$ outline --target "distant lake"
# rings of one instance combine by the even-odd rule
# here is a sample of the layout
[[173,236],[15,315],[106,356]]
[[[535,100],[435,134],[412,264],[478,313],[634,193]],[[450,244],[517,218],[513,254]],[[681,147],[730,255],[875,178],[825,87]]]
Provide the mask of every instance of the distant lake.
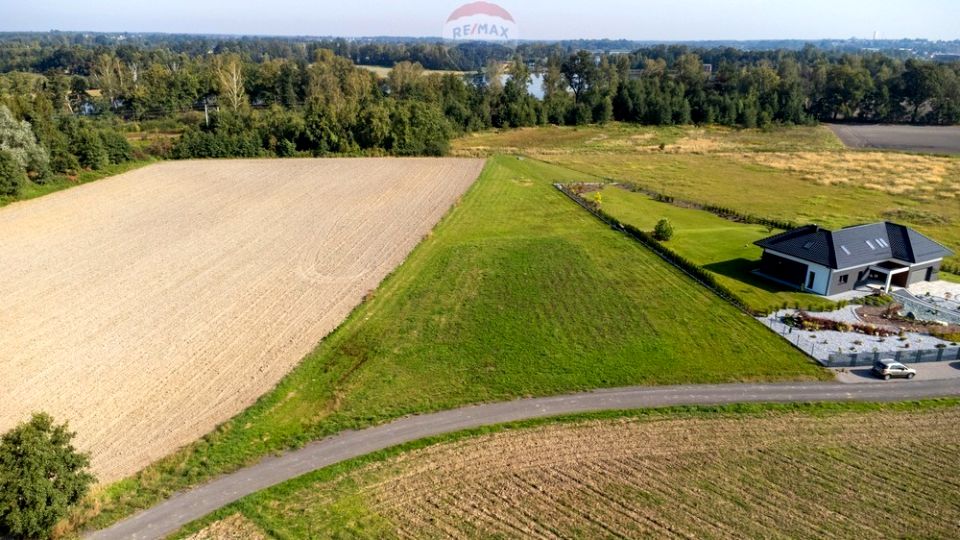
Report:
[[[543,74],[532,74],[530,80],[530,84],[528,84],[527,89],[529,94],[540,100],[544,99],[543,82]],[[508,75],[501,75],[500,78],[502,83],[506,83],[509,77]]]

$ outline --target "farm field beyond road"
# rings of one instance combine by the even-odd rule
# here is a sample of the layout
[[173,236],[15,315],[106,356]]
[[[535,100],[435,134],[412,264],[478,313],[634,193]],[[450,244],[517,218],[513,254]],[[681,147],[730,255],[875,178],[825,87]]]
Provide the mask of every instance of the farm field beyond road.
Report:
[[831,125],[830,127],[846,145],[855,148],[893,149],[918,152],[960,154],[960,127],[952,126],[871,125]]
[[[539,537],[835,538],[954,537],[960,514],[960,475],[953,464],[960,433],[955,427],[960,415],[956,401],[879,405],[747,406],[679,412],[654,412],[553,423],[462,438],[404,452],[391,452],[325,469],[248,497],[208,518],[234,516],[206,530],[243,530],[252,537],[303,538],[318,536],[388,538],[456,537],[460,538]],[[208,521],[202,521],[181,534],[194,531]]]
[[131,473],[215,428],[269,390],[394,269],[475,180],[484,162],[464,159],[302,159],[282,160],[187,161],[163,163],[0,210],[0,432],[36,411],[46,410],[78,432],[77,446],[92,453],[93,468],[103,482]]

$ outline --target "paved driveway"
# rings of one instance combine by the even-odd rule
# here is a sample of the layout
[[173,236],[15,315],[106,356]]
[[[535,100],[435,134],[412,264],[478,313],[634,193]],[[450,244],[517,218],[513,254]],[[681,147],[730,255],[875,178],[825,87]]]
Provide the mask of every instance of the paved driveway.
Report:
[[832,368],[839,382],[847,384],[867,384],[871,383],[884,384],[906,384],[923,381],[950,380],[960,380],[960,361],[953,361],[949,362],[937,362],[912,364],[908,366],[917,370],[917,375],[913,380],[893,379],[885,381],[874,376],[871,371],[871,367],[843,368]]

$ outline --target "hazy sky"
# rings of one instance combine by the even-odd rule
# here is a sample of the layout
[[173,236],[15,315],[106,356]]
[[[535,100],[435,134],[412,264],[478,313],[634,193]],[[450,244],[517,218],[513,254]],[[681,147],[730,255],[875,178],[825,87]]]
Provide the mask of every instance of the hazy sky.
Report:
[[[520,37],[530,39],[583,38],[625,38],[641,40],[682,40],[792,38],[798,39],[872,37],[875,31],[883,38],[960,39],[960,0],[589,0],[504,0],[497,3],[511,12],[519,25]],[[417,1],[377,0],[304,1],[293,0],[0,0],[0,31],[29,30],[149,31],[166,32],[280,35],[353,36],[439,36],[446,17],[464,1],[432,0]]]

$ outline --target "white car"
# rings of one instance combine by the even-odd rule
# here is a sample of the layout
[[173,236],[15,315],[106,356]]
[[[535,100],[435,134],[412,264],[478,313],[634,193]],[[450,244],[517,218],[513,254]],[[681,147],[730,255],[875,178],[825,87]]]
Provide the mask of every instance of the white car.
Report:
[[913,379],[916,375],[916,370],[890,359],[883,359],[875,362],[873,366],[873,371],[877,376],[886,380],[893,378],[900,378]]

